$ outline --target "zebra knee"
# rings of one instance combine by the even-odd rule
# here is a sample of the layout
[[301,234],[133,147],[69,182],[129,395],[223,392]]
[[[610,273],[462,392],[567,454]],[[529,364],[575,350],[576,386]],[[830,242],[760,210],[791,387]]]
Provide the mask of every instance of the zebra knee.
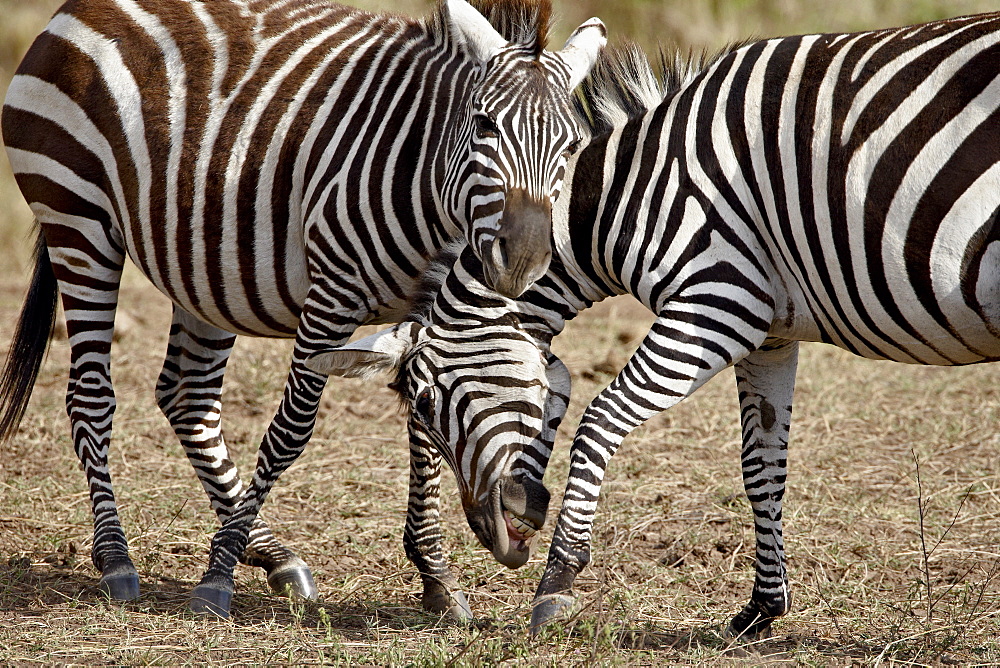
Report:
[[103,365],[100,369],[92,369],[78,375],[71,373],[71,377],[67,387],[66,398],[66,409],[68,417],[74,421],[80,419],[97,424],[103,424],[114,414],[116,407],[116,400],[109,368]]

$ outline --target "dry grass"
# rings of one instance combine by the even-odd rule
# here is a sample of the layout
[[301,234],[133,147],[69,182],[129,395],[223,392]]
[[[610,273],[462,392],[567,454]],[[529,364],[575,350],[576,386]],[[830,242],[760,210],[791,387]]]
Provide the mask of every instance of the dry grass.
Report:
[[[611,464],[596,528],[593,565],[578,579],[584,605],[578,634],[531,641],[525,623],[547,547],[521,571],[510,571],[492,561],[467,529],[448,473],[444,497],[448,541],[480,624],[468,630],[446,626],[419,611],[420,582],[400,549],[407,473],[403,423],[390,392],[351,381],[331,381],[313,444],[272,493],[264,512],[279,536],[313,566],[323,601],[301,607],[271,595],[258,573],[241,567],[232,623],[191,618],[185,611],[187,593],[200,576],[215,523],[199,486],[151,395],[165,345],[170,306],[142,278],[127,275],[122,310],[129,325],[116,347],[114,371],[119,402],[111,468],[145,594],[133,604],[103,602],[89,555],[90,506],[62,407],[68,351],[66,341],[55,341],[21,430],[0,456],[0,664],[341,663],[355,665],[526,663],[545,665],[608,664],[801,663],[809,665],[1000,664],[1000,390],[1000,367],[930,369],[861,361],[832,348],[806,346],[800,368],[786,510],[786,543],[793,586],[793,612],[775,625],[776,637],[736,657],[727,652],[717,633],[746,600],[752,581],[753,541],[751,514],[740,481],[738,411],[731,372],[723,374],[688,401],[649,423],[628,440]],[[644,333],[647,316],[627,300],[613,300],[584,314],[557,343],[574,376],[574,400],[546,481],[557,498],[565,484],[567,444],[583,406],[611,377]],[[559,7],[568,21],[602,12],[609,23],[690,10],[692,35],[715,20],[718,32],[688,41],[712,44],[745,33],[791,31],[767,22],[797,17],[834,22],[835,3],[760,2],[641,4],[615,7],[594,1]],[[279,398],[288,352],[288,342],[241,340],[231,364],[226,389],[226,422],[235,460],[247,471],[262,431]],[[9,340],[23,293],[29,217],[4,170],[0,185],[0,348]],[[53,4],[0,0],[0,90],[28,33],[40,27]],[[870,24],[899,23],[901,2],[864,2],[844,21],[861,21],[877,7],[888,19]],[[944,4],[924,2],[916,9],[937,12]]]
[[997,10],[997,4],[988,0],[854,0],[848,4],[821,0],[636,0],[622,2],[603,0],[578,0],[573,3],[557,3],[567,28],[592,15],[600,16],[608,26],[611,37],[628,36],[651,50],[659,43],[670,48],[717,48],[726,43],[748,38],[807,33],[853,31],[892,27],[967,14]]
[[[521,571],[510,571],[492,561],[465,526],[449,474],[444,493],[449,543],[481,626],[467,630],[444,626],[419,611],[420,582],[400,549],[407,474],[403,425],[392,394],[349,381],[330,382],[315,440],[270,496],[265,513],[277,533],[313,565],[323,602],[299,607],[271,595],[258,573],[240,567],[233,623],[193,619],[185,613],[186,594],[201,574],[214,522],[198,485],[150,395],[170,314],[166,302],[133,275],[125,290],[124,307],[133,324],[116,351],[115,375],[120,403],[112,465],[126,526],[146,593],[134,604],[108,604],[96,593],[97,576],[89,562],[90,520],[87,496],[60,408],[68,346],[55,341],[22,432],[7,447],[0,482],[0,551],[9,568],[0,576],[0,663],[49,662],[117,663],[244,662],[445,663],[459,653],[470,664],[519,658],[550,665],[597,660],[621,664],[692,663],[729,659],[717,632],[746,599],[752,580],[753,544],[751,514],[740,483],[738,413],[731,374],[725,373],[693,398],[642,428],[613,459],[597,523],[593,565],[578,580],[584,606],[580,634],[534,641],[526,639],[526,619],[546,548]],[[995,632],[1000,628],[1000,449],[995,431],[1000,411],[996,367],[943,370],[864,362],[827,347],[809,346],[802,357],[786,514],[786,537],[795,601],[792,613],[776,625],[776,637],[737,661],[788,661],[823,664],[957,661],[964,665],[1000,661]],[[629,301],[615,300],[586,313],[560,341],[563,356],[575,371],[575,400],[560,442],[565,445],[582,408],[639,340],[645,315]],[[242,467],[250,465],[255,444],[280,394],[288,343],[243,340],[232,362],[225,398],[230,441]],[[911,447],[919,458],[933,613],[928,620],[916,474]],[[558,495],[566,480],[566,447],[562,447],[550,467],[546,483]],[[16,313],[15,299],[3,299],[3,323]]]

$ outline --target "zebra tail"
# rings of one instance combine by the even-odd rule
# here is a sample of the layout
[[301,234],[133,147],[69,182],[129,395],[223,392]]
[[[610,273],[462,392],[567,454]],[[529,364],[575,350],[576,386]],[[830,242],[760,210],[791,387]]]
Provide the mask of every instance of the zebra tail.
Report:
[[0,380],[0,443],[8,440],[16,430],[26,410],[53,331],[57,312],[58,288],[44,237],[39,228],[35,248],[35,266],[32,281],[20,315],[15,335],[10,347]]

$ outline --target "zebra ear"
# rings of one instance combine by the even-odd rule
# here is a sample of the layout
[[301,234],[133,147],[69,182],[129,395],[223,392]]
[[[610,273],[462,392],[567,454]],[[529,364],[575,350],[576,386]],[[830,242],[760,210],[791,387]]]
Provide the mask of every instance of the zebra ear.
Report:
[[370,379],[382,371],[396,372],[408,352],[413,348],[415,337],[421,326],[414,322],[405,322],[345,345],[314,353],[305,361],[306,367],[319,374]]
[[487,19],[465,0],[445,0],[446,13],[451,31],[470,53],[475,58],[484,63],[488,61],[497,53],[508,45],[508,41],[491,25]]
[[563,49],[558,53],[570,70],[569,90],[575,89],[591,71],[607,42],[607,31],[603,22],[596,17],[590,19],[579,26],[568,39]]

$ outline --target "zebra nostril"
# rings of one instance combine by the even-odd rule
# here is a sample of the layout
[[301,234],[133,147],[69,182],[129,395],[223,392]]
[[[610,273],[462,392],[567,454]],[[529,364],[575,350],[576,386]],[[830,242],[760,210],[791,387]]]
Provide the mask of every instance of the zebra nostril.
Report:
[[497,239],[498,251],[498,257],[499,263],[504,270],[509,269],[509,258],[506,246],[506,239],[502,237]]

